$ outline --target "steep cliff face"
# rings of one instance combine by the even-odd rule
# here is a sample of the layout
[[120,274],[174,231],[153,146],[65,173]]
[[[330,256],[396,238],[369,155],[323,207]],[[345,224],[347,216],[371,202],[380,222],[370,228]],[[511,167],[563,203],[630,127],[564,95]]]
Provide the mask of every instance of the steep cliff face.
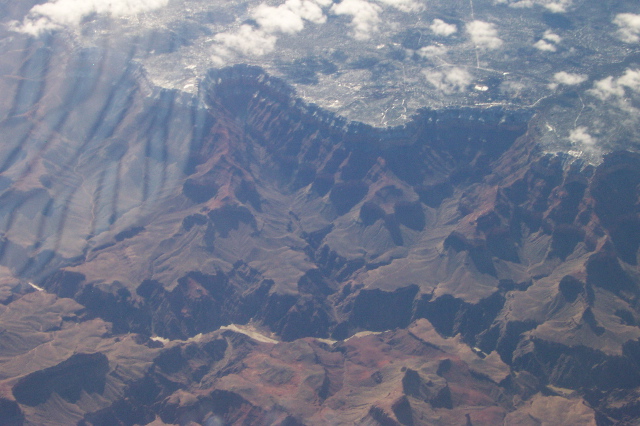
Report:
[[[419,263],[427,261],[437,268],[446,261],[436,256],[439,236],[461,216],[450,204],[440,209],[444,201],[459,198],[461,189],[478,183],[491,172],[490,164],[498,159],[526,129],[526,114],[494,110],[424,111],[404,128],[382,130],[351,123],[297,101],[287,86],[254,67],[239,66],[212,72],[201,85],[209,116],[201,141],[191,145],[181,192],[168,197],[159,211],[113,236],[113,241],[89,252],[79,265],[54,274],[41,281],[44,287],[61,295],[74,297],[97,315],[114,322],[121,330],[150,331],[169,338],[185,338],[233,322],[258,321],[286,340],[307,337],[349,336],[360,330],[385,330],[410,324],[414,299],[432,291],[435,282],[422,279],[413,271],[390,286],[383,281],[396,264],[414,256]],[[124,251],[142,252],[142,246],[151,256],[136,256],[135,262],[125,262],[115,274],[106,271]],[[432,253],[418,256],[419,250],[428,250]],[[378,282],[365,285],[367,277]]]
[[[2,242],[0,262],[14,273],[77,308],[77,315],[60,319],[57,328],[101,326],[112,347],[103,357],[100,347],[62,355],[34,371],[4,370],[0,408],[18,424],[27,416],[40,416],[57,403],[72,405],[81,424],[145,424],[157,419],[170,424],[212,421],[284,424],[332,424],[336,421],[388,424],[491,424],[557,413],[569,423],[625,421],[638,411],[633,398],[640,386],[637,252],[640,245],[637,186],[640,181],[640,161],[634,153],[613,153],[597,168],[563,154],[545,154],[537,145],[530,112],[489,109],[422,110],[403,128],[378,129],[350,122],[297,100],[289,87],[255,67],[237,66],[208,72],[197,99],[146,87],[134,67],[121,74],[118,92],[110,94],[87,133],[71,124],[75,108],[85,108],[82,88],[69,88],[70,116],[57,117],[26,89],[19,89],[2,125],[20,134],[28,110],[51,119],[56,132],[34,157],[20,146],[4,167],[7,233]],[[4,281],[6,310],[44,294]],[[135,336],[124,351],[142,350],[146,357],[138,364],[117,357],[120,336]],[[17,235],[29,214],[40,221],[35,243]],[[51,156],[75,135],[81,135],[77,157]],[[63,386],[56,378],[77,365],[87,382],[72,376]],[[86,85],[107,91],[108,81],[93,80],[86,60]],[[71,231],[69,221],[85,212],[93,219]],[[219,328],[243,324],[244,334]],[[138,365],[122,377],[118,365]],[[25,319],[0,341],[19,332]],[[56,176],[66,163],[75,167]],[[52,231],[50,218],[62,218]],[[383,333],[364,337],[359,332]]]

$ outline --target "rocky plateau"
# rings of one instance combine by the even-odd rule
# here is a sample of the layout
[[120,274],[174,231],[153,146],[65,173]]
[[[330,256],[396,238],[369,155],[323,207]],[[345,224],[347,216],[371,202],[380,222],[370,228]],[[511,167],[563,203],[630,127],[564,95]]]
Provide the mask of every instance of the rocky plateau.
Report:
[[55,36],[45,42],[16,37],[2,44],[0,117],[0,225],[0,425],[177,425],[266,424],[282,425],[559,424],[633,424],[640,416],[640,271],[637,264],[640,241],[640,154],[614,151],[596,166],[562,153],[546,153],[539,144],[536,111],[493,108],[422,109],[405,126],[381,129],[349,121],[300,100],[288,85],[257,67],[242,65],[209,71],[196,96],[154,87],[125,52],[69,47],[70,40]]

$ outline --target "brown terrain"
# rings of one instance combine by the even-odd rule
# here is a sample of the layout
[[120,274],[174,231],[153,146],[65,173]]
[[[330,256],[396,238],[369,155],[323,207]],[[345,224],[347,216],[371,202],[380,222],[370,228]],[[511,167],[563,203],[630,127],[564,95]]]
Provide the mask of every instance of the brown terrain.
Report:
[[638,271],[640,155],[615,151],[596,167],[566,154],[545,153],[537,143],[537,124],[534,112],[485,109],[422,110],[404,127],[384,129],[353,123],[300,101],[286,84],[249,65],[210,71],[195,97],[152,87],[126,54],[69,48],[70,41],[57,36],[45,42],[16,37],[2,45],[0,89],[1,168],[0,425],[324,424],[403,425],[440,424],[630,424],[640,418],[640,275]]

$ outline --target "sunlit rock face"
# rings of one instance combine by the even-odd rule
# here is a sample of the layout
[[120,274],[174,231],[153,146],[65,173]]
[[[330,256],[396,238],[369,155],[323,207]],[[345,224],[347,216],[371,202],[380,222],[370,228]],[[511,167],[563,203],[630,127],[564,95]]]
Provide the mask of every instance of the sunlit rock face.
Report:
[[153,86],[129,50],[77,47],[61,34],[43,38],[8,37],[2,47],[3,97],[0,101],[0,209],[2,288],[0,351],[0,416],[16,424],[149,424],[227,423],[272,424],[435,424],[520,422],[531,417],[570,424],[634,420],[640,376],[638,361],[638,190],[640,162],[633,152],[612,152],[597,167],[567,154],[549,154],[538,144],[540,120],[530,109],[470,108],[421,109],[401,127],[378,128],[349,120],[299,99],[287,83],[254,66],[240,65],[207,71],[195,94]]

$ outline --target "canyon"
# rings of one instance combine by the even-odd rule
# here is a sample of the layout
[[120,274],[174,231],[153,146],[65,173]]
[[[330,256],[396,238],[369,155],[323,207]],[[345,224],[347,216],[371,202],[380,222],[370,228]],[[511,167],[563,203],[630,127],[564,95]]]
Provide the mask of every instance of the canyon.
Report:
[[290,85],[255,66],[242,65],[210,70],[195,95],[154,87],[127,53],[106,55],[97,48],[69,50],[65,40],[54,38],[46,43],[16,37],[3,53],[1,84],[5,96],[0,103],[1,154],[0,339],[0,424],[158,425],[163,424],[406,424],[624,424],[640,416],[640,354],[638,249],[640,245],[640,154],[624,151],[612,152],[597,166],[565,153],[547,153],[538,142],[539,122],[534,110],[510,110],[499,107],[422,109],[403,126],[382,129],[350,121],[300,100]]

